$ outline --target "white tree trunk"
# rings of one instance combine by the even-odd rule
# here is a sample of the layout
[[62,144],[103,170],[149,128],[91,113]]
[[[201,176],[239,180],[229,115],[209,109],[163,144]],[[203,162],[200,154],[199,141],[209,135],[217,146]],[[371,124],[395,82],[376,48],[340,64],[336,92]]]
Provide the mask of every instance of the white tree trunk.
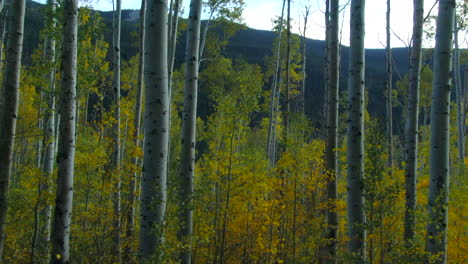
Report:
[[121,19],[121,0],[116,0],[116,9],[114,10],[113,21],[113,87],[115,103],[115,123],[113,131],[114,135],[114,152],[112,158],[112,167],[110,169],[115,171],[115,175],[113,175],[112,180],[114,184],[113,198],[114,208],[114,215],[113,224],[114,232],[113,254],[116,262],[121,264],[121,183],[121,139],[120,122],[121,124],[120,115],[120,100],[121,58],[120,53]]
[[462,173],[463,172],[465,147],[464,144],[464,121],[465,123],[464,114],[464,101],[461,82],[460,65],[460,57],[458,35],[459,29],[457,24],[457,20],[455,16],[454,21],[454,42],[455,46],[453,58],[454,60],[453,66],[454,78],[454,83],[456,90],[457,117],[457,139],[458,155],[459,165]]
[[64,7],[63,43],[62,56],[62,63],[61,67],[62,75],[61,85],[60,112],[61,117],[59,130],[60,130],[57,158],[58,167],[57,186],[53,227],[52,236],[53,249],[51,259],[51,263],[69,263],[70,259],[69,243],[71,219],[72,210],[73,192],[74,162],[75,151],[76,115],[76,85],[77,63],[78,0],[64,0]]
[[388,164],[390,169],[390,173],[392,173],[393,157],[393,116],[392,111],[393,107],[392,98],[392,77],[393,73],[392,66],[392,61],[391,38],[391,32],[390,34],[391,24],[390,19],[391,9],[390,0],[387,0],[386,23],[386,56],[387,86],[387,118],[386,116],[387,122],[387,133],[388,155]]
[[198,92],[199,49],[202,5],[202,0],[191,0],[187,34],[185,65],[184,108],[182,119],[182,136],[181,141],[182,145],[181,154],[181,166],[179,182],[179,203],[180,201],[179,211],[180,223],[179,240],[184,246],[180,258],[180,263],[191,264],[191,244],[193,228],[193,198],[195,161],[196,127],[197,98]]
[[327,238],[330,241],[327,246],[327,263],[336,263],[337,238],[338,218],[336,210],[337,188],[337,182],[338,160],[337,154],[338,140],[338,127],[339,87],[339,0],[330,0],[330,11],[329,30],[327,48],[329,54],[328,56],[328,101],[327,126],[326,163],[329,176],[327,186],[327,196],[329,203],[327,218]]
[[[3,64],[4,66],[3,59],[4,61],[3,53],[4,39],[6,35],[7,29],[8,8],[3,8],[1,12],[0,13],[0,76],[3,76]],[[0,87],[0,117],[2,112],[3,107],[4,95],[3,97],[4,90],[3,92],[3,87],[4,86]]]
[[430,181],[428,201],[429,217],[429,222],[427,228],[427,233],[426,250],[432,254],[439,255],[434,263],[446,263],[447,238],[448,214],[449,172],[449,134],[450,104],[452,45],[452,32],[454,20],[455,8],[455,0],[439,0],[439,11],[437,19],[436,38],[436,44],[434,54],[434,75],[432,96],[431,119],[430,164]]
[[288,133],[290,120],[290,86],[291,82],[290,73],[291,51],[291,15],[290,17],[291,9],[291,0],[287,0],[288,5],[287,14],[287,36],[286,59],[285,68],[286,74],[285,101],[285,108],[283,112],[283,145],[284,143],[283,151],[286,151],[288,144]]
[[280,56],[281,52],[281,41],[282,31],[284,16],[284,11],[286,0],[283,0],[282,11],[278,27],[277,38],[277,45],[276,56],[275,71],[272,78],[271,96],[270,107],[269,125],[268,129],[267,150],[267,155],[269,162],[269,167],[273,167],[276,160],[275,156],[276,154],[276,124],[278,108],[279,89],[281,81],[281,60]]
[[[45,116],[45,120],[44,147],[45,151],[44,156],[43,167],[44,181],[40,184],[41,191],[49,195],[52,193],[53,176],[55,159],[55,110],[55,77],[56,67],[55,63],[56,53],[56,42],[54,36],[48,36],[46,40],[45,57],[48,63],[49,71],[47,74],[48,86],[49,84],[46,100],[47,108]],[[51,223],[52,207],[49,203],[45,203],[41,213],[43,221],[41,230],[39,253],[40,258],[48,256],[49,251],[50,235]],[[53,30],[56,26],[55,12],[57,3],[56,0],[48,0],[48,4],[53,17],[50,26]]]
[[145,72],[146,102],[144,119],[145,131],[144,154],[144,163],[142,183],[140,242],[140,255],[142,263],[161,263],[162,245],[164,238],[164,219],[166,203],[167,161],[169,109],[168,86],[167,34],[168,24],[167,16],[168,8],[167,0],[162,1],[148,1],[146,9],[146,27],[145,46],[150,48],[145,49]]
[[16,125],[18,112],[20,72],[23,43],[24,22],[25,14],[25,0],[14,0],[11,5],[9,20],[9,34],[7,46],[4,80],[3,85],[4,101],[1,118],[0,139],[0,262],[2,258],[5,240],[5,236],[8,202],[8,195],[9,183],[12,176],[13,157],[14,139],[16,131]]
[[[134,123],[133,140],[134,146],[139,147],[140,145],[140,136],[142,96],[144,83],[144,52],[145,48],[144,44],[145,28],[145,14],[146,0],[142,0],[140,12],[140,35],[139,52],[140,56],[139,61],[138,82],[137,87],[137,94],[135,102]],[[135,232],[135,222],[136,202],[136,198],[138,177],[140,174],[138,169],[131,177],[128,200],[129,207],[127,213],[127,221],[126,238],[133,239]],[[131,245],[128,245],[126,249],[124,261],[128,263],[132,261],[132,253],[133,249]],[[136,157],[132,157],[132,164],[137,168],[139,168],[140,160]]]
[[364,70],[365,59],[364,52],[364,22],[365,0],[351,0],[350,56],[348,81],[349,97],[349,123],[347,135],[348,137],[348,147],[347,152],[348,168],[347,172],[348,182],[348,199],[347,203],[349,238],[349,249],[351,253],[356,255],[356,263],[365,263],[366,258],[365,253],[366,232],[365,227],[364,200],[363,194],[364,186],[363,178],[364,174]]
[[[169,82],[168,80],[169,113],[172,113],[172,76],[174,69],[177,39],[178,27],[178,22],[181,0],[175,0],[175,3],[171,0],[170,8],[172,9],[171,16],[169,20],[168,37],[168,76]],[[171,156],[171,142],[169,133],[168,150],[168,168]],[[170,133],[171,124],[171,115],[169,115],[169,131]]]
[[413,0],[413,33],[412,35],[413,43],[411,51],[409,77],[408,108],[407,112],[408,114],[406,122],[406,167],[405,176],[406,196],[405,194],[406,202],[405,220],[404,231],[404,239],[407,241],[414,239],[415,225],[415,221],[414,214],[416,206],[417,163],[418,143],[419,92],[420,86],[420,78],[422,51],[422,36],[423,28],[424,4],[424,0]]

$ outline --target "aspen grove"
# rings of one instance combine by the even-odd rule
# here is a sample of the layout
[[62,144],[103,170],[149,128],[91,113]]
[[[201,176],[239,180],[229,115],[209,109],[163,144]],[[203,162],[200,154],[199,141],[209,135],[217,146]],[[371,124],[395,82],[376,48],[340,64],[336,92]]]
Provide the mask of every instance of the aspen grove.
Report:
[[[461,0],[374,0],[382,5],[381,21],[372,21],[371,0],[142,0],[84,1],[73,0],[0,0],[0,263],[228,264],[382,263],[468,263],[467,209],[468,191],[467,125],[468,103],[468,1]],[[412,11],[407,40],[396,31],[398,14],[404,9]],[[251,19],[259,5],[266,9],[256,19],[271,13],[269,30],[257,30]],[[381,48],[367,48],[367,40],[379,37]],[[382,36],[375,36],[366,30],[381,25]],[[112,11],[98,10],[105,1]],[[129,3],[137,4],[133,10],[123,8]],[[312,39],[321,34],[323,40]]]

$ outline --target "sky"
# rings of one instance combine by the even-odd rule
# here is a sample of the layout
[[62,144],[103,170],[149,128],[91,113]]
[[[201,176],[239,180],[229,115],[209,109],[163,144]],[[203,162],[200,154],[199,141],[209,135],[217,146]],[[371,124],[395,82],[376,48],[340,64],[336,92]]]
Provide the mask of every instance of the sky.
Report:
[[[292,0],[291,7],[291,14],[293,21],[292,31],[298,34],[303,22],[303,7],[306,5],[311,7],[311,12],[305,37],[323,40],[325,36],[324,21],[325,0]],[[385,30],[386,22],[385,18],[386,14],[386,4],[387,0],[366,0],[365,25],[365,48],[384,48],[386,40]],[[281,16],[282,0],[244,0],[246,4],[243,13],[243,22],[248,26],[255,29],[272,30],[272,17]],[[411,0],[391,0],[391,29],[393,33],[391,37],[391,43],[392,47],[404,47],[408,45],[411,37],[413,5]],[[342,44],[349,45],[349,6],[345,7],[349,0],[339,0],[342,11],[340,14],[340,23],[342,23],[341,38]],[[112,10],[112,0],[88,0],[85,2],[90,2],[94,9],[105,11]],[[139,9],[141,4],[140,0],[122,0],[122,9]],[[468,34],[464,32],[459,36],[461,47],[467,47]],[[436,0],[424,0],[425,16],[434,4]],[[190,0],[183,0],[184,12],[182,17],[187,17]],[[434,45],[433,41],[426,40],[424,44],[427,47]],[[432,14],[437,15],[437,7],[432,10]],[[39,2],[45,3],[45,0],[40,0]]]

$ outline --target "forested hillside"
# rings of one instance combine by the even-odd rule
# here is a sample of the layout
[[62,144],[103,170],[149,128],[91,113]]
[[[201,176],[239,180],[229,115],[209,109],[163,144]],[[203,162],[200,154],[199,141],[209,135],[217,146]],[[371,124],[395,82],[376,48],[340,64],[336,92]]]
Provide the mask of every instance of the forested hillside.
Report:
[[[307,56],[309,62],[306,69],[308,82],[306,82],[305,94],[307,102],[305,112],[319,128],[325,124],[324,109],[325,79],[323,66],[325,58],[325,41],[307,39]],[[243,59],[250,63],[265,67],[265,57],[271,56],[275,37],[275,32],[247,28],[243,26],[237,25],[238,29],[234,35],[229,39],[227,44],[220,52],[225,56],[232,59]],[[371,114],[383,117],[385,112],[385,106],[380,103],[384,99],[385,77],[385,65],[381,63],[385,58],[385,49],[366,49],[366,86],[369,91],[369,105],[368,110]],[[140,16],[138,10],[122,10],[122,58],[127,61],[138,53],[138,35]],[[24,55],[26,61],[39,42],[39,33],[44,21],[44,6],[32,1],[27,1],[31,6],[27,15],[25,32],[27,37]],[[395,62],[394,81],[398,80],[408,72],[408,48],[393,48],[392,52]],[[100,12],[105,26],[102,30],[106,42],[110,43],[112,36],[112,12]],[[185,32],[182,28],[177,46],[175,61],[178,68],[183,63],[184,55]],[[348,47],[342,47],[341,68],[346,69],[348,62]],[[396,113],[394,117],[395,121],[401,120],[401,107],[395,106]],[[345,90],[347,72],[343,71],[341,89]],[[404,124],[396,121],[395,131],[402,132]],[[222,24],[216,26],[216,30],[222,31],[226,30]],[[201,105],[200,113],[206,113],[206,105]],[[429,56],[425,62],[430,63]]]
[[[464,263],[468,261],[466,224],[467,174],[468,54],[466,48],[468,5],[465,1],[439,0],[432,7],[422,0],[409,1],[403,7],[392,5],[393,0],[378,0],[387,8],[383,49],[365,49],[365,27],[366,0],[323,0],[326,40],[315,40],[292,32],[292,20],[298,19],[304,33],[316,7],[313,1],[274,0],[282,3],[282,11],[272,18],[271,31],[251,29],[242,24],[241,16],[251,0],[189,0],[188,18],[181,18],[182,0],[142,0],[140,10],[121,10],[122,0],[114,0],[114,11],[104,12],[81,6],[78,0],[47,0],[46,5],[27,0],[0,0],[0,227],[0,263],[184,263],[238,264],[367,263]],[[411,47],[399,48],[392,28],[391,13],[412,6]],[[350,29],[349,47],[341,44],[343,27]],[[293,6],[301,7],[302,18],[290,13]],[[436,45],[423,49],[423,39]],[[344,12],[350,12],[350,20],[342,21]]]

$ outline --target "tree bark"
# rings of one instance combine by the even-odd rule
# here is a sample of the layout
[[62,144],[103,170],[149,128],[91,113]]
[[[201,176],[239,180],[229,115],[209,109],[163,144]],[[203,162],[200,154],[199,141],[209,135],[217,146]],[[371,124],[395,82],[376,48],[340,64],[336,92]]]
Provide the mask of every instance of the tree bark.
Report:
[[[328,89],[328,82],[329,84],[328,77],[329,79],[328,73],[329,53],[328,49],[328,45],[326,44],[324,47],[324,80],[324,106],[323,110],[324,122],[325,126],[328,119],[328,99],[329,101],[328,94],[329,96]],[[330,26],[330,0],[325,0],[326,7],[325,8],[325,43],[330,43],[329,42]]]
[[291,85],[290,77],[290,73],[291,51],[291,18],[290,14],[291,10],[291,0],[287,0],[288,5],[287,14],[287,36],[286,59],[286,63],[285,69],[286,73],[285,102],[285,107],[283,115],[284,115],[283,140],[284,147],[283,150],[286,151],[288,143],[288,134],[290,118],[290,83]]
[[[8,12],[9,8],[7,8],[3,7],[4,3],[4,1],[2,1],[2,10],[0,13],[0,65],[0,76],[4,76],[3,70],[4,68],[4,63],[3,50],[4,42],[7,31],[7,26]],[[3,85],[0,89],[0,115],[1,117],[3,107],[4,99],[4,90]]]
[[[144,55],[145,47],[144,43],[145,35],[145,18],[146,0],[142,0],[140,12],[140,22],[139,65],[138,75],[137,94],[135,102],[133,134],[133,142],[135,147],[140,147],[140,140],[141,114],[142,96],[144,83]],[[132,241],[135,234],[135,216],[137,199],[136,199],[138,176],[140,175],[139,168],[139,158],[134,156],[132,159],[132,163],[135,169],[135,171],[131,177],[128,200],[129,207],[127,213],[127,220],[126,237]],[[131,242],[128,242],[125,250],[124,259],[125,263],[133,263],[132,253],[133,249]]]
[[308,19],[310,12],[310,6],[307,6],[306,8],[305,6],[304,23],[302,41],[302,89],[300,92],[300,97],[298,101],[297,111],[300,113],[305,114],[305,99],[306,79],[307,75],[306,71],[307,59],[307,49],[306,40],[307,42],[306,33],[307,29]]
[[405,194],[406,203],[404,233],[404,238],[407,242],[414,239],[415,229],[415,219],[414,215],[416,206],[416,198],[417,172],[418,162],[417,158],[418,154],[418,143],[419,127],[418,129],[420,79],[422,52],[422,39],[424,12],[424,0],[413,0],[414,9],[413,14],[413,32],[412,36],[413,44],[411,50],[409,78],[408,115],[406,122],[406,157],[405,180],[406,196]]
[[[48,197],[52,192],[53,177],[55,157],[55,110],[55,77],[56,67],[55,63],[56,53],[56,41],[54,36],[50,35],[46,38],[45,57],[48,63],[49,71],[47,74],[48,85],[49,85],[46,99],[47,108],[45,116],[44,150],[45,150],[42,170],[44,175],[44,181],[41,182],[40,187],[40,193],[46,193]],[[52,206],[48,202],[46,198],[41,213],[41,217],[43,222],[40,233],[39,250],[38,255],[42,258],[49,256],[50,231],[51,227]],[[55,29],[57,21],[55,15],[57,3],[56,0],[48,0],[48,4],[50,9],[51,18],[49,27]]]
[[337,154],[338,142],[338,114],[339,100],[338,96],[339,88],[339,40],[338,36],[339,32],[339,0],[330,0],[330,13],[328,41],[328,50],[329,54],[328,59],[328,102],[327,127],[326,162],[328,172],[327,195],[329,201],[327,217],[327,239],[330,241],[327,248],[327,263],[336,263],[337,239],[338,218],[336,210],[337,188],[337,182],[338,160]]
[[450,113],[451,65],[453,28],[455,9],[455,0],[440,0],[437,20],[436,37],[436,43],[434,55],[434,75],[432,97],[431,120],[430,163],[430,181],[428,201],[429,217],[429,222],[427,228],[426,250],[433,255],[438,255],[437,259],[434,263],[438,264],[442,263],[446,263],[448,214],[449,174],[449,125]]
[[276,146],[276,119],[278,108],[279,86],[280,86],[281,74],[281,39],[283,23],[284,15],[284,11],[286,0],[283,0],[282,11],[280,19],[280,23],[278,28],[277,37],[277,45],[276,56],[275,71],[273,75],[272,82],[271,92],[270,111],[268,132],[267,147],[267,155],[269,162],[269,168],[273,167],[276,161],[275,157],[276,151],[275,144]]
[[20,79],[21,57],[23,45],[23,39],[25,12],[25,0],[16,0],[12,2],[9,19],[10,23],[9,34],[7,46],[5,69],[3,88],[4,103],[1,117],[0,142],[0,262],[3,255],[3,250],[5,242],[5,236],[8,202],[8,192],[10,180],[12,176],[14,138],[15,138],[19,99],[19,85]]
[[120,51],[121,27],[121,0],[116,0],[116,8],[113,15],[113,87],[115,103],[115,122],[113,131],[114,135],[114,152],[112,158],[112,166],[111,170],[115,170],[115,175],[110,179],[114,182],[113,201],[114,205],[113,232],[114,241],[112,251],[113,251],[113,255],[117,263],[121,263],[121,183],[121,138],[120,123],[121,125],[120,110],[120,101],[121,61]]
[[142,263],[161,263],[162,247],[164,239],[164,223],[166,203],[167,162],[169,105],[168,90],[168,68],[167,51],[168,7],[167,0],[162,1],[147,1],[145,32],[145,46],[152,49],[145,49],[145,68],[146,102],[144,119],[145,125],[144,160],[141,201],[140,255]]
[[461,172],[463,172],[464,160],[465,156],[464,135],[464,128],[465,124],[464,113],[464,101],[462,89],[460,69],[460,57],[458,36],[459,28],[458,28],[456,16],[455,15],[454,22],[454,44],[455,46],[453,58],[453,62],[454,82],[456,90],[457,117],[457,138],[458,156],[459,164]]
[[65,0],[64,5],[63,44],[62,55],[62,63],[61,67],[62,75],[61,85],[60,112],[61,117],[59,141],[57,157],[58,169],[56,198],[52,236],[53,249],[51,259],[51,263],[69,263],[70,259],[69,243],[73,194],[74,160],[75,153],[76,97],[77,52],[78,11],[78,0]]
[[191,264],[191,244],[193,229],[193,199],[195,160],[196,130],[196,123],[197,101],[198,89],[199,51],[201,19],[202,4],[202,0],[191,0],[186,45],[184,99],[184,109],[182,117],[182,135],[181,142],[182,146],[181,153],[181,166],[179,182],[179,210],[180,228],[178,238],[183,247],[180,257],[180,263]]
[[[175,0],[174,5],[172,2],[174,1],[171,0],[170,8],[172,9],[171,16],[169,21],[168,36],[168,75],[168,86],[169,108],[169,114],[172,113],[172,77],[174,69],[175,57],[175,53],[176,49],[178,28],[178,22],[181,0]],[[168,144],[168,168],[171,157],[171,140],[169,139]],[[169,138],[170,138],[170,130],[172,122],[171,114],[169,116]]]
[[364,51],[364,22],[365,0],[351,0],[350,56],[348,81],[349,97],[349,105],[348,147],[347,151],[348,169],[347,173],[348,179],[348,197],[347,202],[349,237],[349,251],[355,255],[355,263],[365,263],[366,257],[366,238],[363,189],[364,191],[364,185],[363,181],[364,173],[364,117],[364,66],[365,62]]
[[390,28],[391,29],[390,23],[391,5],[390,6],[391,1],[387,0],[386,23],[386,63],[387,78],[386,82],[387,88],[387,133],[388,155],[388,165],[390,170],[390,174],[392,173],[393,157],[393,116],[392,111],[393,107],[392,100],[392,85],[393,87],[392,78],[393,73],[392,66],[392,61],[391,38]]

